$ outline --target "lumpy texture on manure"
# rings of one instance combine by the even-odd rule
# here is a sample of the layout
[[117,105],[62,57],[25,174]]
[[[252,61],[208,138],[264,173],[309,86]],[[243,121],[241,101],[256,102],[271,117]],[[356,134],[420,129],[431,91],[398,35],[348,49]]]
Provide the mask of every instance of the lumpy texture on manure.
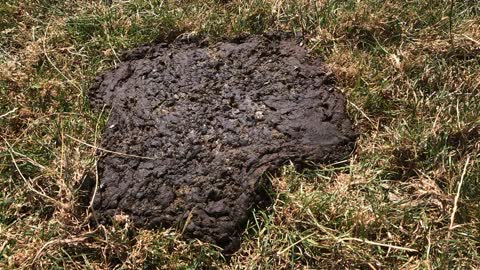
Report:
[[101,147],[110,151],[103,151],[98,163],[99,186],[94,199],[94,206],[99,222],[107,222],[117,214],[127,215],[137,226],[152,227],[177,227],[184,231],[184,236],[214,243],[229,251],[235,250],[252,208],[266,199],[262,189],[262,175],[290,161],[297,164],[309,161],[320,163],[331,162],[345,158],[352,149],[355,135],[345,110],[345,100],[341,93],[334,91],[332,78],[320,59],[312,56],[293,38],[275,35],[263,35],[212,44],[199,40],[178,40],[172,43],[141,47],[126,53],[121,64],[97,77],[88,94],[91,105],[98,110],[106,105],[111,112],[103,134]]

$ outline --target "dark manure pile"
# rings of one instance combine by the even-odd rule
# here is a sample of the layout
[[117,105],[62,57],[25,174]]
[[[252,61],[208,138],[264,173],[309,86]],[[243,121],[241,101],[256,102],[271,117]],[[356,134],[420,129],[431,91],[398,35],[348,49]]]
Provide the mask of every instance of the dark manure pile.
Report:
[[273,171],[290,161],[296,164],[333,162],[346,158],[352,149],[356,135],[346,113],[344,96],[334,89],[333,78],[319,58],[309,55],[296,39],[285,35],[263,35],[212,44],[207,41],[180,39],[171,43],[140,47],[126,53],[121,64],[97,77],[88,94],[91,106],[98,111],[106,105],[111,112],[102,137],[101,147],[109,151],[102,151],[98,164],[99,184],[94,200],[95,214],[99,222],[108,223],[116,215],[126,215],[135,225],[149,228],[178,226],[184,230],[183,235],[188,238],[196,238],[219,245],[228,253],[238,249],[240,236],[253,208],[268,202],[268,197],[264,190],[265,182],[264,172]]

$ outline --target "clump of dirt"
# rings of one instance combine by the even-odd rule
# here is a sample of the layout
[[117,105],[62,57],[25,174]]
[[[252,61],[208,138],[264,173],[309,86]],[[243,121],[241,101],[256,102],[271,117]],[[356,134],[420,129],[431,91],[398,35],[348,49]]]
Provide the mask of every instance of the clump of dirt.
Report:
[[261,35],[212,44],[202,39],[189,40],[184,39],[173,42],[141,47],[127,53],[118,67],[97,77],[88,94],[91,105],[98,109],[106,104],[112,110],[104,132],[101,147],[110,151],[103,152],[98,164],[100,184],[94,199],[94,206],[100,222],[107,222],[117,215],[128,216],[136,225],[150,227],[162,226],[166,227],[177,226],[183,230],[185,236],[218,244],[228,252],[238,248],[240,235],[250,214],[250,209],[267,198],[262,191],[262,174],[274,170],[289,161],[299,164],[309,161],[320,163],[331,162],[345,158],[352,149],[356,135],[346,114],[344,96],[334,90],[332,77],[320,59],[309,55],[296,39],[283,35]]

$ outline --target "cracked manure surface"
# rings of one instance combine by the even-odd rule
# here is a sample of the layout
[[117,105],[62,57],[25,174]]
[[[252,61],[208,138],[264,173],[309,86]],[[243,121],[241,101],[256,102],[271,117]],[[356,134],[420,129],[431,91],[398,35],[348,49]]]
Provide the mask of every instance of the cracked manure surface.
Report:
[[149,158],[142,158],[103,152],[98,162],[100,184],[94,199],[94,207],[100,222],[107,222],[116,214],[126,214],[138,227],[181,226],[188,220],[184,233],[187,238],[197,238],[217,244],[227,251],[236,250],[251,209],[268,198],[262,188],[262,175],[267,171],[273,171],[290,160],[296,165],[310,160],[319,164],[344,159],[352,149],[356,137],[346,113],[344,96],[334,90],[332,77],[320,59],[312,56],[292,38],[283,36],[263,35],[212,44],[199,40],[181,40],[171,43],[140,47],[126,53],[118,67],[97,77],[89,92],[88,97],[93,108],[100,109],[105,105],[112,110],[103,134],[101,147],[109,150]]

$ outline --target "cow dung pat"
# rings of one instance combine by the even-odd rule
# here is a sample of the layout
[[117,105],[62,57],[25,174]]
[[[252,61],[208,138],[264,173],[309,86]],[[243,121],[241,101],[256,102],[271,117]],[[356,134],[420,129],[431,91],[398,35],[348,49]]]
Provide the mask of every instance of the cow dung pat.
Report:
[[291,161],[295,164],[309,162],[323,163],[337,161],[346,157],[352,149],[356,135],[346,113],[344,96],[334,89],[332,77],[320,59],[311,55],[293,38],[286,35],[264,35],[241,38],[213,44],[201,39],[179,39],[173,42],[140,47],[126,53],[118,66],[98,76],[88,94],[90,104],[97,110],[106,105],[111,111],[103,134],[101,146],[104,150],[98,162],[99,186],[93,203],[99,222],[108,222],[117,215],[126,215],[136,225],[146,227],[177,227],[184,231],[184,236],[217,244],[227,251],[233,251],[238,248],[239,239],[252,208],[268,198],[262,190],[263,174]]

